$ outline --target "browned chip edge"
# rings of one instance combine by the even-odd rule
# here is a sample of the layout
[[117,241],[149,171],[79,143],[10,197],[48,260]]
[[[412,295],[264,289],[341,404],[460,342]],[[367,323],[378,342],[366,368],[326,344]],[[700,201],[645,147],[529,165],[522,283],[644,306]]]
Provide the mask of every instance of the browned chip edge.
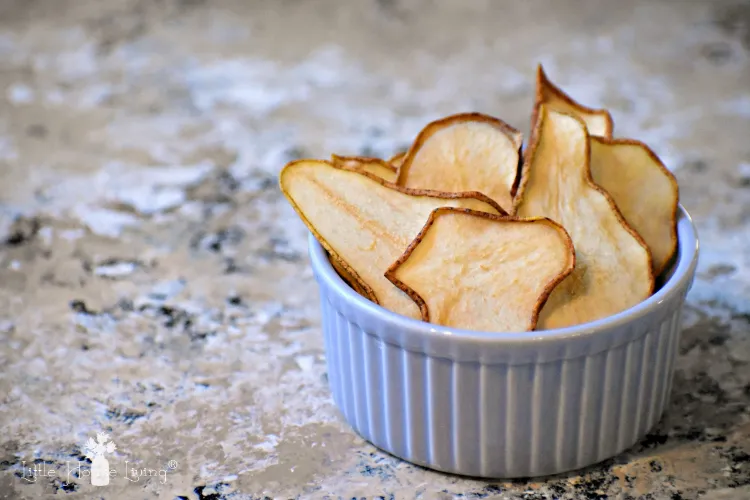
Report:
[[[514,200],[517,193],[521,182],[523,169],[523,151],[522,146],[519,146],[518,153],[518,162],[516,170],[516,174],[510,193],[511,199]],[[510,212],[511,215],[515,214],[513,206],[511,207]]]
[[403,186],[414,158],[425,142],[436,132],[444,127],[463,122],[472,121],[476,121],[486,123],[500,129],[502,133],[509,137],[516,146],[520,153],[523,140],[521,132],[500,119],[480,113],[472,112],[474,113],[464,113],[452,115],[429,123],[421,131],[409,149],[405,154],[404,158],[398,170],[399,174],[396,182],[399,186]]
[[402,151],[395,154],[390,158],[386,161],[397,171],[400,168],[406,155],[407,151]]
[[643,148],[661,170],[667,177],[674,188],[676,194],[675,201],[672,207],[670,231],[670,237],[672,244],[671,252],[660,269],[654,269],[654,275],[659,276],[669,264],[669,262],[676,251],[678,243],[677,228],[677,218],[679,199],[679,185],[674,175],[663,163],[653,150],[644,143],[640,141],[632,139],[612,139],[595,136],[591,136],[590,139],[608,145],[630,145]]
[[391,164],[390,161],[386,161],[379,158],[360,156],[347,156],[332,154],[331,157],[331,163],[337,166],[341,166],[346,168],[345,162],[372,163],[376,163],[395,173],[398,171],[397,167]]
[[473,198],[484,202],[491,206],[501,214],[507,215],[506,211],[490,198],[478,192],[444,192],[420,189],[407,188],[388,182],[373,174],[342,166],[336,165],[329,161],[310,159],[300,159],[289,162],[279,173],[279,186],[285,197],[307,228],[324,248],[358,284],[365,292],[365,296],[374,303],[379,304],[377,297],[372,289],[333,249],[329,243],[321,236],[306,217],[301,209],[295,202],[293,198],[285,189],[283,179],[284,173],[298,163],[316,162],[330,166],[337,169],[347,171],[364,176],[384,186],[409,195],[448,199]]
[[528,331],[533,331],[536,327],[541,310],[553,289],[569,275],[574,270],[576,259],[574,245],[567,231],[559,224],[545,217],[520,218],[509,216],[500,216],[470,209],[451,207],[440,207],[432,211],[426,223],[401,256],[389,267],[384,276],[396,286],[410,296],[419,307],[423,321],[429,322],[429,311],[426,303],[419,294],[397,278],[394,274],[400,266],[408,260],[438,216],[450,213],[461,213],[484,218],[495,221],[530,223],[543,223],[554,227],[564,236],[566,245],[569,251],[570,259],[569,264],[566,269],[547,284],[539,297],[532,313],[531,323]]
[[372,300],[368,293],[346,269],[340,261],[335,256],[328,254],[329,261],[334,269],[341,278],[345,282],[356,292],[366,298]]
[[550,81],[543,69],[542,65],[538,64],[534,107],[532,112],[531,123],[533,128],[535,123],[539,108],[545,101],[545,90],[561,99],[574,108],[579,109],[582,113],[600,115],[604,116],[607,123],[606,134],[605,138],[611,139],[613,134],[613,120],[609,111],[603,108],[590,108],[579,103],[573,99],[560,88]]
[[[618,220],[623,226],[639,243],[646,251],[648,259],[649,274],[650,278],[649,296],[653,293],[655,285],[655,277],[653,269],[653,260],[651,252],[648,246],[643,239],[626,221],[610,195],[602,188],[593,181],[590,168],[590,144],[588,132],[584,121],[577,116],[556,111],[554,111],[560,114],[566,115],[576,120],[582,125],[586,135],[585,146],[585,152],[587,165],[584,171],[584,180],[594,189],[604,195],[610,206],[615,213]],[[514,199],[513,213],[516,214],[522,202],[525,189],[528,182],[528,173],[531,163],[530,159],[535,155],[539,142],[541,132],[545,116],[546,107],[543,104],[539,106],[539,110],[531,137],[529,146],[526,150],[524,157],[524,163],[522,179],[517,193]]]

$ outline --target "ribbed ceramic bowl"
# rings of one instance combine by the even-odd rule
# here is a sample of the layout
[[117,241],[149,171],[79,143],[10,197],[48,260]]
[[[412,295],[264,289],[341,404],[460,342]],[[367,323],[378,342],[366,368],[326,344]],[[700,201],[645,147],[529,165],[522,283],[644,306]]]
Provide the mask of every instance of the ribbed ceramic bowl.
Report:
[[311,235],[309,242],[312,266],[320,288],[328,377],[334,400],[354,430],[376,446],[410,462],[443,471],[466,475],[499,478],[542,476],[584,467],[615,455],[633,445],[659,420],[669,396],[685,298],[694,278],[698,254],[698,238],[689,215],[680,207],[678,215],[678,255],[658,291],[644,302],[608,318],[570,328],[522,333],[476,332],[443,327],[397,315],[361,297],[340,278],[331,265],[326,252]]

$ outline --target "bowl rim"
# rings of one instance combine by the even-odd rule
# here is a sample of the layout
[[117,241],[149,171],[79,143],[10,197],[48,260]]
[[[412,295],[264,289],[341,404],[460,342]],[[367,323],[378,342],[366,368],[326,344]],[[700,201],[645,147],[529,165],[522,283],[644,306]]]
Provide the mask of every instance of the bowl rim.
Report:
[[377,320],[387,322],[389,327],[396,328],[409,335],[425,336],[433,338],[449,338],[453,341],[463,341],[485,343],[512,344],[563,340],[569,338],[589,337],[599,332],[609,331],[639,321],[679,294],[688,292],[694,278],[699,252],[699,241],[694,223],[688,212],[679,203],[677,213],[677,232],[678,240],[676,252],[677,258],[670,268],[672,273],[668,280],[653,294],[645,300],[625,310],[610,316],[593,321],[563,328],[525,332],[490,332],[461,329],[434,324],[411,318],[390,311],[358,294],[339,276],[330,263],[327,253],[311,233],[308,233],[309,251],[313,272],[319,281],[324,281],[341,300],[351,307]]

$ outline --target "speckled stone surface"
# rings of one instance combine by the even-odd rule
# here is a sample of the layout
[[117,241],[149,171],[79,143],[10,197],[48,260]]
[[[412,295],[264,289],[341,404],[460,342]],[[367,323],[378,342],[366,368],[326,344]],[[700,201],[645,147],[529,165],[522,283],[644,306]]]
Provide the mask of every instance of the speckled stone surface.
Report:
[[[750,499],[750,6],[721,1],[544,2],[340,1],[6,0],[0,8],[0,498],[214,499],[307,498]],[[450,113],[471,110],[489,112],[527,131],[535,63],[543,62],[550,76],[586,104],[611,108],[617,136],[646,140],[679,178],[682,202],[695,218],[703,244],[699,274],[689,299],[671,403],[661,424],[628,453],[579,473],[533,481],[491,482],[443,475],[404,463],[373,448],[354,434],[333,405],[327,385],[316,287],[306,257],[306,232],[278,191],[276,177],[285,162],[301,156],[325,157],[332,152],[387,156],[407,145],[425,122]],[[108,486],[92,486],[83,444],[103,430],[118,449],[106,456],[114,473]]]

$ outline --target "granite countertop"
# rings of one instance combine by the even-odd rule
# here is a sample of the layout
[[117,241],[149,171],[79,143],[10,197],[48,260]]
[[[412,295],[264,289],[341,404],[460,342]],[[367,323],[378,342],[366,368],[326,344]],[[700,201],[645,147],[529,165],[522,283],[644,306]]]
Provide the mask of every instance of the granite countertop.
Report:
[[[309,498],[526,498],[750,499],[750,50],[750,7],[740,2],[596,1],[459,2],[418,0],[338,1],[62,0],[54,2],[11,0],[0,3],[0,445],[0,498],[204,499]],[[306,254],[306,231],[277,189],[277,174],[285,162],[298,157],[325,157],[332,152],[387,156],[406,145],[429,120],[454,112],[482,110],[527,131],[536,62],[542,62],[552,78],[585,103],[612,109],[616,135],[643,139],[658,153],[680,181],[682,202],[694,217],[703,243],[699,273],[688,299],[673,394],[663,422],[629,452],[590,469],[544,480],[487,482],[431,472],[385,455],[358,437],[335,409],[327,385],[317,292]],[[114,474],[108,486],[91,486],[85,443],[103,431],[117,448],[106,454]]]

